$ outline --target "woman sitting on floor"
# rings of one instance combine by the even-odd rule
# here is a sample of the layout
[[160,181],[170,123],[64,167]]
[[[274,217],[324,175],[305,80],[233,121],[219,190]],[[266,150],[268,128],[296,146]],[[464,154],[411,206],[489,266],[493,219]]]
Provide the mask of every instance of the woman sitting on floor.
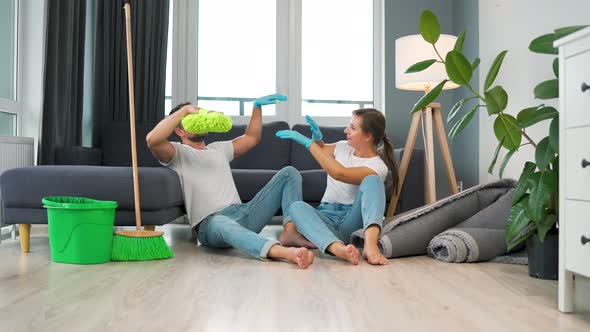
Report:
[[[370,264],[379,265],[388,264],[388,260],[382,255],[377,245],[384,217],[385,201],[384,183],[389,170],[393,177],[393,186],[397,189],[398,173],[393,154],[393,147],[391,141],[385,134],[386,123],[384,115],[375,109],[356,109],[349,125],[344,131],[348,140],[324,145],[318,125],[307,115],[306,120],[311,126],[313,140],[295,131],[289,130],[278,131],[275,135],[283,139],[290,139],[306,147],[321,166],[328,173],[327,187],[319,207],[315,208],[301,201],[294,202],[289,208],[291,220],[285,220],[284,229],[278,240],[285,246],[299,246],[312,247],[317,246],[322,253],[328,252],[351,262],[356,265],[359,260],[359,252],[349,241],[352,233],[360,228],[364,228],[365,236],[363,256]],[[384,151],[384,159],[380,156]]]

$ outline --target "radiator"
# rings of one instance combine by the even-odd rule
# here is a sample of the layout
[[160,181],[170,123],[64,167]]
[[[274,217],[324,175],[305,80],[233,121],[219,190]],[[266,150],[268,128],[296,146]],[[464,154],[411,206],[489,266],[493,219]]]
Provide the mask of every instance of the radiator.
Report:
[[[34,162],[34,138],[25,137],[0,136],[0,175],[5,171],[9,169],[20,167],[33,166]],[[0,243],[5,234],[2,234],[2,228],[3,224],[2,219],[2,210],[0,213]],[[14,228],[13,226],[12,236],[14,239],[15,235]],[[2,199],[0,195],[0,204],[2,204],[1,199]],[[0,210],[2,209],[1,205]]]
[[34,160],[34,138],[22,137],[0,136],[0,174],[9,169],[20,167],[33,166]]

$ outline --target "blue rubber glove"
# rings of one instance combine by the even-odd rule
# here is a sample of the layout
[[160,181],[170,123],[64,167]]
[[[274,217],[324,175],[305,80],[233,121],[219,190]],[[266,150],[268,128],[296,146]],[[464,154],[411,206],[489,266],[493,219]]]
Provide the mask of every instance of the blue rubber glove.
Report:
[[279,94],[272,94],[274,95],[269,95],[262,97],[259,98],[254,101],[254,106],[255,108],[259,108],[263,105],[276,104],[276,100],[285,101],[288,99],[285,95]]
[[307,123],[310,125],[312,134],[312,139],[315,141],[321,141],[323,137],[318,125],[309,115],[306,115],[305,118]]
[[292,130],[281,130],[275,133],[276,136],[282,139],[290,139],[304,146],[305,146],[308,150],[313,141],[309,138],[306,137],[300,133]]

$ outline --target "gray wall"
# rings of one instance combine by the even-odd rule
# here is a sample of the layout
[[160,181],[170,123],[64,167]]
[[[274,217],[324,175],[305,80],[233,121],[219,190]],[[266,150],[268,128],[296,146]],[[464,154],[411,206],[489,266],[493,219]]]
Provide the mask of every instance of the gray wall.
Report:
[[[385,31],[384,35],[385,61],[385,107],[388,126],[387,133],[392,139],[395,147],[404,147],[411,119],[409,112],[418,99],[424,94],[420,92],[399,90],[395,86],[395,40],[400,37],[412,34],[419,34],[419,18],[422,11],[428,9],[435,13],[441,26],[441,33],[457,35],[465,27],[472,33],[467,36],[464,46],[467,55],[470,59],[477,57],[478,47],[477,39],[478,5],[476,1],[462,0],[445,0],[441,1],[427,0],[408,1],[398,0],[385,0]],[[477,142],[478,130],[478,119],[473,119],[473,124],[450,144],[457,180],[463,181],[465,187],[477,184],[478,172],[478,146]],[[439,199],[450,195],[450,190],[437,143],[435,143],[437,195]],[[456,101],[462,98],[464,88],[453,90],[443,91],[437,100],[442,104],[442,114],[445,121],[449,111]],[[422,137],[419,135],[416,146],[423,147]],[[479,82],[476,74],[472,82]],[[447,132],[451,127],[447,125]]]

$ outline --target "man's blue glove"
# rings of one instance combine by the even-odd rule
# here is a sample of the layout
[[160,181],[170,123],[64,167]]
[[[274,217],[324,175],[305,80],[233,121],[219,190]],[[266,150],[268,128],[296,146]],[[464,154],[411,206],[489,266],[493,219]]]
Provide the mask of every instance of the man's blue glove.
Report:
[[282,139],[290,139],[304,146],[305,146],[308,150],[313,141],[309,138],[306,137],[300,133],[292,130],[281,130],[275,133],[276,136]]
[[312,134],[312,139],[315,141],[321,141],[323,137],[318,125],[309,115],[306,115],[305,118],[307,123],[310,125]]
[[272,94],[274,95],[269,95],[262,97],[259,98],[254,101],[254,107],[259,108],[263,105],[276,104],[276,100],[285,101],[288,99],[285,95],[279,94]]

